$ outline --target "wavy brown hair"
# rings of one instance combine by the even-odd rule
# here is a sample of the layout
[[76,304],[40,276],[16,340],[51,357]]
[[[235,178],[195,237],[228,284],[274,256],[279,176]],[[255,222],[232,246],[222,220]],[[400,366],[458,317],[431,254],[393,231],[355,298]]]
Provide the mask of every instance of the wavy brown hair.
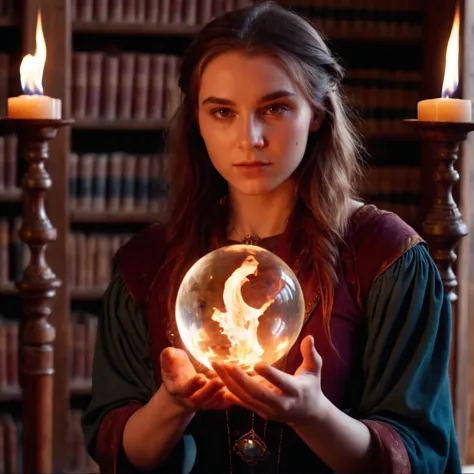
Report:
[[320,130],[310,133],[305,154],[296,172],[297,183],[297,199],[283,238],[285,251],[283,257],[290,265],[294,264],[300,249],[309,249],[300,261],[303,266],[310,269],[319,282],[325,325],[328,336],[340,246],[343,241],[352,199],[355,197],[354,184],[358,169],[359,141],[341,97],[340,84],[343,77],[343,71],[321,37],[311,24],[303,18],[271,2],[267,2],[226,13],[207,24],[195,37],[182,60],[179,73],[179,85],[182,95],[182,101],[170,125],[167,136],[167,153],[173,164],[171,199],[166,229],[168,239],[173,241],[166,262],[169,268],[168,308],[172,316],[179,285],[185,273],[197,259],[226,242],[228,221],[227,205],[222,205],[222,198],[227,192],[227,184],[212,165],[197,124],[198,93],[201,75],[207,64],[218,55],[231,51],[238,51],[248,55],[266,55],[275,58],[288,72],[313,108],[324,116]]

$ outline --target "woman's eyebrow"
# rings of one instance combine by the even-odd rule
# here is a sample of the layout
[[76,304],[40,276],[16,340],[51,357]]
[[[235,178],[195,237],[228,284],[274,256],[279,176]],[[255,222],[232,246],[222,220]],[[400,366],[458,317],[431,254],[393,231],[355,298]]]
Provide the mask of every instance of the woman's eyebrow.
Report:
[[[279,90],[265,95],[258,100],[258,103],[262,103],[271,101],[279,98],[295,96],[296,94],[293,92],[285,90]],[[211,103],[213,104],[231,106],[235,106],[236,103],[228,99],[214,96],[210,96],[203,100],[201,104],[203,105]]]

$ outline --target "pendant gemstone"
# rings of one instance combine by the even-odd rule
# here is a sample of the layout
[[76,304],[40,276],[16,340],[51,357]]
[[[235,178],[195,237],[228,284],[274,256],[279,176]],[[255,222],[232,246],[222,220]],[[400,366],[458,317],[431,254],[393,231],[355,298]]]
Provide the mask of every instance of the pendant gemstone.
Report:
[[249,234],[245,236],[241,241],[242,244],[251,245],[258,245],[262,239]]
[[234,450],[247,464],[251,465],[255,465],[267,456],[269,452],[265,443],[253,430],[251,430],[236,441],[234,445]]

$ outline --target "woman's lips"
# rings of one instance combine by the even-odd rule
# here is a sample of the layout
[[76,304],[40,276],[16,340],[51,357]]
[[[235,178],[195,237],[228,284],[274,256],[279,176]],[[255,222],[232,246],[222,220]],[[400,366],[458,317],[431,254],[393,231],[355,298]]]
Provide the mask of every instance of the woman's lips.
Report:
[[242,162],[235,165],[234,166],[241,168],[253,168],[266,167],[271,165],[270,163],[258,161],[251,161],[247,162]]
[[251,162],[245,162],[234,165],[237,170],[241,173],[248,177],[249,176],[257,176],[265,172],[271,167],[271,163],[262,162],[258,161],[253,161]]

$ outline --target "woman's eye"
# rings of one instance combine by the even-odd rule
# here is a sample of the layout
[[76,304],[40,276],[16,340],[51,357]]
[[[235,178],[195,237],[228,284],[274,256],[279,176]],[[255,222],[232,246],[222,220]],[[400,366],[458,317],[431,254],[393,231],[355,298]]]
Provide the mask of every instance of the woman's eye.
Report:
[[271,104],[265,108],[265,114],[268,115],[279,115],[288,110],[288,107],[282,104]]
[[230,109],[228,108],[216,108],[218,109],[213,109],[210,114],[218,118],[228,118],[232,116],[232,113]]

